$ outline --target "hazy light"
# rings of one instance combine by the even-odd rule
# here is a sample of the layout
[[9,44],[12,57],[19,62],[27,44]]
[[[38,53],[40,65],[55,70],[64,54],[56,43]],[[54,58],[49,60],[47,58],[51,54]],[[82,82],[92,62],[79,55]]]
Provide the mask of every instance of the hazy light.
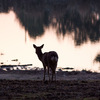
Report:
[[[100,50],[100,43],[92,44],[89,41],[87,44],[83,44],[83,45],[79,47],[75,47],[74,42],[71,36],[67,36],[67,34],[64,38],[61,34],[58,39],[56,34],[56,30],[51,27],[45,30],[45,32],[41,37],[37,37],[36,39],[29,38],[28,34],[26,31],[27,37],[26,43],[25,40],[25,32],[24,28],[20,26],[18,21],[16,18],[16,16],[13,11],[11,11],[7,14],[3,14],[5,13],[0,14],[0,51],[4,53],[4,55],[0,56],[0,62],[4,60],[4,64],[27,64],[32,63],[33,65],[33,67],[42,67],[42,65],[40,61],[38,60],[37,56],[33,47],[33,43],[37,45],[40,45],[45,44],[43,50],[43,52],[53,51],[53,50],[57,52],[59,56],[58,68],[59,67],[72,67],[79,70],[82,69],[98,70],[98,66],[97,64],[93,64],[93,61]],[[14,62],[10,61],[13,59],[18,59],[18,62]]]
[[[96,71],[98,70],[98,66],[96,64],[96,67],[94,63],[93,65],[93,61],[95,57],[100,50],[100,43],[95,44],[91,44],[89,41],[87,44],[83,44],[83,45],[79,47],[75,47],[74,42],[72,38],[66,35],[65,38],[61,37],[58,39],[56,35],[56,31],[51,27],[52,28],[47,29],[42,37],[40,38],[36,37],[38,38],[35,40],[34,41],[35,44],[40,45],[44,43],[45,44],[43,50],[43,52],[51,51],[53,50],[57,51],[57,52],[59,55],[59,59],[58,66],[61,67],[73,67],[78,70],[84,69],[91,70],[96,70]],[[37,59],[38,61],[38,58]]]

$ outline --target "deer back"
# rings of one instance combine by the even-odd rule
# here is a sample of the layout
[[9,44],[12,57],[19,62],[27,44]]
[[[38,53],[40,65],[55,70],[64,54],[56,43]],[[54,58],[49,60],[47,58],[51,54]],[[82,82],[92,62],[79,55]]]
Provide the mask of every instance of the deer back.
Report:
[[58,58],[58,56],[56,52],[55,51],[51,51],[49,52],[45,52],[42,57],[42,62],[45,66],[52,67],[52,66],[55,67],[57,66]]

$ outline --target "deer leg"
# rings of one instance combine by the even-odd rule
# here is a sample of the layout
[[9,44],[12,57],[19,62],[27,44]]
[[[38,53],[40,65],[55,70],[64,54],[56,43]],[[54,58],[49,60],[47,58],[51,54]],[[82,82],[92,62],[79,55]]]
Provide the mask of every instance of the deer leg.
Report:
[[49,80],[50,82],[50,77],[49,68],[48,66],[48,74]]
[[44,76],[43,81],[45,81],[45,77],[46,71],[46,66],[44,66]]
[[55,82],[56,80],[56,72],[55,74]]
[[53,72],[52,75],[52,82],[54,78],[55,81],[56,82],[56,73],[54,74]]
[[53,80],[53,71],[52,73],[52,82]]

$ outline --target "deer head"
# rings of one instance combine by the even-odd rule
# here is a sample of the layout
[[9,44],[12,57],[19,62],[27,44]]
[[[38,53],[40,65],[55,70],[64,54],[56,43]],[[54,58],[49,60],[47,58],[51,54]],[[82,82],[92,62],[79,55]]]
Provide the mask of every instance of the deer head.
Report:
[[39,60],[42,60],[42,54],[43,56],[42,51],[41,49],[43,48],[44,44],[40,46],[36,46],[34,43],[33,46],[34,47],[36,51],[35,51],[38,56]]

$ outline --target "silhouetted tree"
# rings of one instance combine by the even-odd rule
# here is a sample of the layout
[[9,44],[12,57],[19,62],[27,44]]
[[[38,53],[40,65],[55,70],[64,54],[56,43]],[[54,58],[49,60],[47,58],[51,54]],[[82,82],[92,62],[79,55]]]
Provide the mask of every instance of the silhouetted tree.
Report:
[[[5,12],[7,13],[11,9],[15,12],[18,19],[19,19],[20,23],[25,29],[29,33],[30,37],[35,38],[36,36],[40,36],[45,32],[44,27],[48,27],[51,25],[56,29],[58,34],[63,34],[63,37],[65,34],[69,34],[72,35],[72,32],[74,32],[74,36],[75,46],[80,45],[89,40],[92,42],[96,42],[100,40],[100,17],[99,19],[100,13],[99,9],[100,7],[100,1],[96,0],[95,1],[93,0],[0,0],[0,12]],[[55,18],[55,22],[54,20]],[[86,8],[88,9],[85,9]]]
[[100,54],[99,54],[95,57],[94,62],[98,62],[99,64],[99,70],[100,68]]
[[94,61],[99,62],[100,62],[100,54],[98,54],[94,60]]

